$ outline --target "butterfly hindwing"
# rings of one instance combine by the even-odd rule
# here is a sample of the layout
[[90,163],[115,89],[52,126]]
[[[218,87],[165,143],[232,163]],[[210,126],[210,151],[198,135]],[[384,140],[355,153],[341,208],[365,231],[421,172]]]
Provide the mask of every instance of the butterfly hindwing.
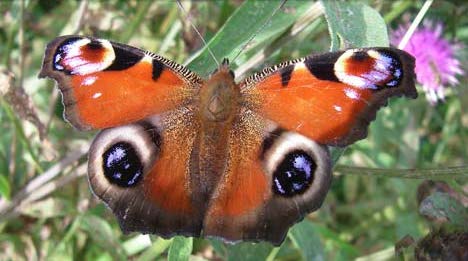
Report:
[[228,144],[229,150],[226,167],[210,201],[204,223],[204,235],[221,237],[230,241],[248,240],[253,241],[265,240],[277,245],[283,241],[290,226],[302,219],[306,214],[319,208],[324,200],[331,181],[331,163],[327,148],[310,140],[302,135],[282,129],[274,123],[269,121],[249,110],[243,110],[231,131]]
[[91,147],[89,155],[89,166],[88,175],[91,187],[94,193],[110,207],[118,219],[123,231],[127,232],[136,231],[157,234],[168,237],[178,234],[189,236],[199,236],[202,228],[204,202],[197,201],[198,193],[191,188],[189,161],[198,126],[191,112],[185,108],[180,108],[163,114],[150,117],[138,122],[128,125],[107,129],[98,134]]
[[284,63],[267,69],[246,79],[241,85],[245,105],[267,118],[277,123],[283,128],[300,133],[319,143],[336,146],[344,146],[362,138],[366,137],[368,124],[375,118],[376,111],[387,102],[390,97],[403,95],[414,98],[417,94],[414,85],[414,58],[402,51],[391,48],[364,48],[312,56]]
[[187,69],[169,60],[134,47],[96,38],[70,35],[59,37],[48,44],[45,55],[40,77],[50,77],[56,80],[63,95],[63,101],[65,108],[65,117],[71,124],[79,129],[99,129],[132,123],[152,115],[176,108],[188,102],[203,82],[198,76]]

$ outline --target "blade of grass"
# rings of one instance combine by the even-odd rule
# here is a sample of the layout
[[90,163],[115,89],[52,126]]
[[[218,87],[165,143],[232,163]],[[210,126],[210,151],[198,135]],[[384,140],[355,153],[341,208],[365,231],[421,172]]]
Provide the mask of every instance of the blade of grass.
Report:
[[178,236],[173,239],[173,240],[168,252],[168,260],[171,261],[184,261],[188,260],[193,249],[193,238],[189,237]]
[[73,164],[80,158],[85,155],[89,148],[89,144],[85,144],[77,149],[78,150],[73,151],[63,158],[61,161],[54,165],[42,174],[34,178],[25,185],[13,198],[10,202],[1,202],[4,203],[0,205],[0,220],[4,219],[8,213],[12,211],[22,202],[33,195],[32,191],[33,192],[38,191],[40,187],[47,183],[61,173],[63,169]]
[[153,243],[151,247],[150,247],[144,252],[142,254],[137,260],[140,261],[145,261],[154,260],[161,255],[164,251],[170,247],[173,240],[172,238],[168,240],[158,237]]
[[44,171],[43,170],[40,164],[38,157],[34,151],[30,143],[30,140],[26,135],[23,128],[22,124],[13,112],[13,111],[9,104],[8,104],[2,99],[0,99],[0,104],[3,109],[6,113],[8,119],[12,122],[14,127],[15,127],[15,131],[19,136],[20,141],[25,147],[28,152],[29,155],[33,161],[35,167],[38,172],[42,173]]
[[282,46],[293,39],[298,34],[318,19],[323,13],[323,7],[320,2],[316,2],[307,9],[302,15],[303,16],[298,17],[296,22],[290,27],[288,31],[284,33],[277,39],[268,46],[253,56],[246,62],[243,63],[236,69],[235,73],[236,77],[242,77],[249,69],[258,65],[274,52],[278,50]]
[[216,66],[210,57],[207,48],[211,49],[218,60],[225,58],[230,58],[237,53],[248,40],[271,18],[271,19],[262,32],[255,36],[254,41],[252,45],[258,44],[259,42],[268,40],[271,41],[271,37],[276,34],[281,33],[294,23],[298,16],[302,14],[310,4],[309,2],[299,1],[291,1],[287,2],[284,8],[286,9],[290,8],[296,10],[293,14],[280,11],[273,17],[270,16],[277,10],[279,3],[275,1],[256,1],[250,0],[244,2],[209,41],[207,45],[187,61],[188,67],[201,75],[207,75],[214,70]]
[[127,43],[133,35],[143,21],[149,9],[154,2],[152,1],[140,1],[138,7],[136,14],[134,19],[131,20],[125,28],[128,28],[123,32],[118,39],[120,42]]

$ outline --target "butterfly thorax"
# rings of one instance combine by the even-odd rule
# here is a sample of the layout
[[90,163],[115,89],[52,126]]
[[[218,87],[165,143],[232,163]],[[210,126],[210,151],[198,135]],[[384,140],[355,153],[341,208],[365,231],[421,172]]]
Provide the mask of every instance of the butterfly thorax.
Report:
[[228,65],[223,63],[215,73],[213,73],[207,82],[203,86],[200,91],[200,101],[199,105],[201,121],[212,122],[226,122],[231,120],[236,114],[239,108],[238,107],[240,96],[240,90],[238,86],[234,81],[234,76]]

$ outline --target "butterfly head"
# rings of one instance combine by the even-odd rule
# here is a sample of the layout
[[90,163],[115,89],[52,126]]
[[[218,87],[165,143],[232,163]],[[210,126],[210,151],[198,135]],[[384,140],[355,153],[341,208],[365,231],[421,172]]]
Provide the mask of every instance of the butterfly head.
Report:
[[221,72],[227,72],[234,80],[235,76],[234,71],[230,69],[229,63],[229,59],[228,58],[224,58],[222,62],[217,69],[216,69],[211,73],[211,77],[212,77],[218,73]]

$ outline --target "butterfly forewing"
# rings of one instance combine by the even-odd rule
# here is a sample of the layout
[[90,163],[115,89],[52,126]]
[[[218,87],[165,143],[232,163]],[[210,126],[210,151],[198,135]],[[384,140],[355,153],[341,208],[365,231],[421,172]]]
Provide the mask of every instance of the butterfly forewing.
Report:
[[96,38],[70,35],[57,38],[48,44],[45,55],[40,77],[50,77],[56,80],[63,96],[63,103],[65,107],[65,118],[74,126],[79,129],[99,129],[122,125],[134,122],[149,116],[167,111],[188,103],[201,86],[202,81],[198,76],[187,69],[169,60],[134,47]]
[[386,104],[390,97],[404,95],[415,99],[416,93],[414,85],[414,58],[402,51],[391,48],[368,48],[366,49],[352,49],[345,51],[307,57],[278,65],[267,69],[246,79],[241,85],[244,98],[244,104],[265,117],[274,121],[284,128],[296,131],[320,143],[335,146],[344,146],[366,137],[368,124],[375,118],[376,111],[382,106]]

